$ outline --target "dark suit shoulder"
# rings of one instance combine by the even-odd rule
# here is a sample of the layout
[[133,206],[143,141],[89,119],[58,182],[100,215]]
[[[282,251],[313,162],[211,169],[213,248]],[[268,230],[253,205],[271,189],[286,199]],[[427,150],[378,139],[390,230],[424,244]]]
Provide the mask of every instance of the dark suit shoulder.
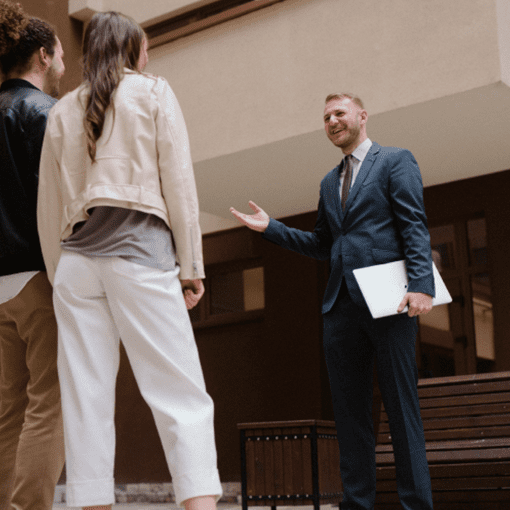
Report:
[[379,154],[388,157],[397,157],[405,155],[412,155],[411,151],[407,149],[398,147],[386,146],[381,146],[377,144],[373,144],[378,146],[377,147]]
[[417,161],[411,152],[407,149],[397,147],[385,146],[378,146],[375,152],[376,161],[384,168],[396,168],[405,165],[417,166]]

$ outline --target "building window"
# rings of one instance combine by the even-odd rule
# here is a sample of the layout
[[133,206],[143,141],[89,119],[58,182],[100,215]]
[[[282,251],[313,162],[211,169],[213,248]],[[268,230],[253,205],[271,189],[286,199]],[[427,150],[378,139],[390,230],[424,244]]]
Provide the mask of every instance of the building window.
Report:
[[261,313],[265,307],[264,278],[264,268],[260,266],[241,268],[206,269],[207,277],[205,281],[206,292],[199,305],[189,312],[194,326],[205,326],[258,319],[262,317]]
[[[495,358],[494,333],[494,323],[489,265],[486,218],[482,215],[472,218],[459,219],[446,225],[435,226],[430,229],[433,258],[453,298],[452,304],[434,307],[429,314],[420,316],[420,347],[422,355],[422,375],[435,376],[457,375],[492,371]],[[446,358],[451,360],[447,363],[443,362]]]
[[263,267],[258,267],[234,272],[222,273],[212,276],[210,282],[210,314],[214,315],[264,309],[264,292]]

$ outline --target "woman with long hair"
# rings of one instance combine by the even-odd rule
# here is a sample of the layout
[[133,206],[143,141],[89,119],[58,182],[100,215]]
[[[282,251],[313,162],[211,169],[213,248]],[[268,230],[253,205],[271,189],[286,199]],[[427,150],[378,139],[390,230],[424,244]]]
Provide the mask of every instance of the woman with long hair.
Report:
[[146,35],[136,21],[116,12],[96,13],[86,29],[83,50],[84,80],[80,87],[65,96],[50,112],[42,153],[38,202],[38,225],[44,259],[50,280],[54,281],[54,302],[59,330],[58,367],[62,393],[66,447],[67,505],[107,509],[115,501],[113,475],[115,442],[114,415],[115,382],[119,364],[119,337],[124,345],[142,395],[152,410],[172,477],[177,503],[189,510],[212,510],[222,492],[217,468],[213,421],[213,402],[207,393],[187,308],[192,308],[202,296],[204,275],[197,195],[184,119],[174,94],[165,79],[141,73],[148,60]]

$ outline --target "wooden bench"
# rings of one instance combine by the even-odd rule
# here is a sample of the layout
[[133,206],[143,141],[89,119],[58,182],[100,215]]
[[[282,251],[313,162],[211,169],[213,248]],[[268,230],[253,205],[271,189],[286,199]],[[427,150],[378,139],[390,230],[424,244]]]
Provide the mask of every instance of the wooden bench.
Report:
[[[425,433],[427,457],[430,469],[435,510],[510,510],[510,372],[495,373],[420,380],[418,390]],[[382,409],[376,451],[377,475],[377,496],[375,510],[401,509],[396,491],[395,468],[387,415]]]

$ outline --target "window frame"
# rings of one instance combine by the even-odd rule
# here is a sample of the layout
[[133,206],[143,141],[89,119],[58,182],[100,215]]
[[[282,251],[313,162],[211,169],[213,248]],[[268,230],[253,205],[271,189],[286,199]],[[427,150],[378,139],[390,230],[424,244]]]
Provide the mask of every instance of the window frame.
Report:
[[[204,284],[205,290],[204,295],[197,305],[200,318],[191,322],[194,329],[200,329],[204,328],[249,322],[260,322],[264,320],[265,314],[265,308],[255,310],[234,312],[219,314],[211,314],[211,286],[207,284],[207,280],[217,275],[228,273],[235,273],[250,269],[259,268],[265,269],[261,259],[257,259],[241,260],[211,265],[205,267],[206,277]],[[264,283],[264,297],[266,295]]]

